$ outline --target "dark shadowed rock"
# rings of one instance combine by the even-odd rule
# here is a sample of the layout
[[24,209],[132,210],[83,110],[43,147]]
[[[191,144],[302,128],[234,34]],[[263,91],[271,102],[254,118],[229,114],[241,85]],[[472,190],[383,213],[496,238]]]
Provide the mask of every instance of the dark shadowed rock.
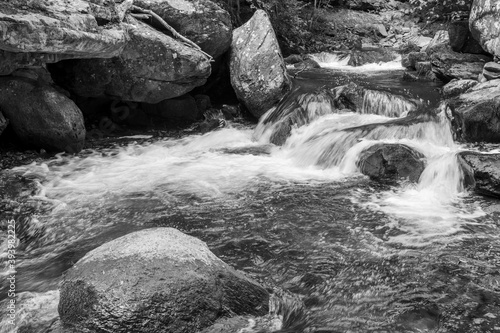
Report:
[[442,93],[444,98],[450,98],[458,96],[463,93],[467,91],[471,88],[477,85],[479,83],[475,80],[453,80],[448,83],[442,88]]
[[8,119],[5,118],[1,111],[0,112],[0,136],[4,130],[5,130],[9,123]]
[[49,1],[45,0],[41,1],[10,0],[0,2],[0,19],[3,36],[0,41],[0,49],[11,52],[34,53],[47,53],[59,55],[70,55],[74,58],[93,58],[98,57],[107,58],[119,55],[123,49],[127,40],[126,29],[118,24],[123,18],[119,6],[113,1],[102,2],[77,0],[72,1],[56,0]]
[[180,42],[156,30],[144,23],[129,17],[127,27],[131,39],[120,56],[112,59],[89,59],[65,61],[52,65],[50,69],[56,82],[60,85],[80,96],[90,97],[113,96],[122,100],[139,102],[156,103],[169,98],[180,96],[205,83],[210,73],[210,60],[199,51]]
[[500,55],[500,8],[497,1],[485,0],[475,0],[472,5],[469,18],[470,30],[474,38],[478,41],[485,51],[495,55]]
[[491,80],[500,79],[500,64],[495,62],[489,62],[484,65],[484,66],[482,74],[487,80]]
[[380,143],[369,147],[362,152],[357,163],[361,172],[373,179],[395,179],[406,178],[413,182],[417,182],[421,174],[425,168],[424,155],[410,147],[402,144],[388,144]]
[[454,21],[449,24],[448,30],[451,49],[456,52],[470,53],[477,54],[481,54],[486,53],[481,46],[473,37],[469,29],[469,21]]
[[135,332],[156,332],[187,333],[196,332],[211,325],[217,318],[245,314],[259,316],[267,314],[269,296],[266,290],[233,269],[216,257],[202,241],[184,234],[173,228],[155,228],[132,233],[109,242],[90,252],[65,274],[60,291],[59,315],[64,326],[90,331]]
[[466,185],[472,186],[477,193],[498,198],[500,198],[500,154],[484,154],[472,152],[463,152],[459,154],[459,161],[461,162],[465,175],[465,179],[473,179],[473,181],[469,181]]
[[297,54],[293,54],[283,59],[286,64],[294,64],[299,63],[303,61],[304,61],[304,57],[301,55]]
[[79,152],[83,146],[86,132],[82,113],[73,101],[57,90],[38,81],[20,77],[1,77],[0,82],[0,108],[9,120],[13,130],[18,137],[27,144],[36,147],[56,151],[65,151],[71,153]]
[[151,10],[161,17],[182,35],[193,41],[214,58],[220,56],[229,49],[231,42],[232,29],[231,18],[228,12],[220,7],[215,3],[209,0],[135,0],[134,4],[140,7]]
[[311,59],[307,59],[303,61],[298,63],[294,63],[294,67],[301,70],[309,69],[320,68],[321,67],[315,60]]
[[469,142],[478,142],[482,141],[489,142],[500,142],[500,79],[478,84],[460,96],[447,102],[451,110],[451,120],[457,139]]
[[412,69],[416,69],[416,63],[419,62],[425,61],[429,61],[430,58],[428,54],[424,52],[411,52],[402,56],[402,66],[408,68]]
[[195,98],[190,95],[185,95],[172,99],[164,100],[156,104],[152,104],[142,103],[141,108],[147,113],[151,115],[157,116],[168,119],[182,119],[194,121],[200,118],[202,114],[198,108]]
[[257,10],[252,18],[242,26],[233,31],[233,38],[231,46],[230,66],[231,78],[231,83],[239,99],[255,117],[259,118],[282,98],[290,88],[290,82],[276,37],[268,16],[263,10]]

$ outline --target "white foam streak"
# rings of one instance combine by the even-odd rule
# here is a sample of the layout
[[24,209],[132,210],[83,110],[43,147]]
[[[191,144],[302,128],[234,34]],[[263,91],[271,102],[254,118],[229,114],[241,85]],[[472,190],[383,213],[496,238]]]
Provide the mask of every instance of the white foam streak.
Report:
[[311,59],[315,61],[319,64],[321,68],[332,69],[337,69],[349,71],[357,71],[361,72],[372,71],[401,70],[405,69],[401,66],[401,56],[398,56],[395,60],[388,62],[371,63],[356,67],[348,65],[350,59],[350,55],[321,52],[323,53],[312,54],[310,55]]

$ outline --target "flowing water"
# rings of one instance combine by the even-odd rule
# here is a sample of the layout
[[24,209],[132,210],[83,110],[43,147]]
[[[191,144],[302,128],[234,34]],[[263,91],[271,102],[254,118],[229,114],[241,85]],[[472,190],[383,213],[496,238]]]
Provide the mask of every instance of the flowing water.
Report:
[[[140,229],[161,226],[175,227],[206,242],[214,253],[226,262],[267,286],[280,288],[298,295],[306,305],[307,332],[500,332],[500,205],[467,192],[463,185],[463,175],[456,157],[461,147],[454,143],[447,119],[440,109],[415,121],[404,121],[412,108],[408,100],[419,100],[426,111],[438,107],[437,85],[416,85],[400,81],[402,73],[391,65],[388,69],[378,65],[378,71],[357,70],[331,67],[299,73],[296,79],[298,86],[281,113],[271,109],[258,126],[235,122],[222,129],[205,134],[149,141],[84,152],[76,156],[59,155],[51,160],[3,171],[0,175],[2,220],[16,219],[19,242],[17,253],[17,291],[43,292],[56,289],[63,273],[90,250],[110,240]],[[371,181],[359,173],[356,163],[362,150],[379,142],[405,144],[426,155],[426,167],[417,184],[404,181],[388,184]],[[352,79],[368,88],[358,112],[333,109],[327,95],[316,90],[335,87]],[[305,110],[305,116],[296,118],[281,146],[270,144],[271,131],[297,106]],[[2,286],[2,299],[8,287],[5,282]]]

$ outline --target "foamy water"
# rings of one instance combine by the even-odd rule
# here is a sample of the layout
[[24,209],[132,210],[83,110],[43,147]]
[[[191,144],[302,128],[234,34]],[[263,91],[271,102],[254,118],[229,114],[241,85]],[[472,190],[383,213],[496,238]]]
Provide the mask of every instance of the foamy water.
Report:
[[324,53],[311,54],[310,57],[319,64],[321,68],[342,70],[349,71],[357,71],[361,72],[372,71],[403,70],[404,69],[401,64],[401,56],[398,56],[395,60],[388,62],[371,63],[356,67],[348,65],[350,59],[349,55],[338,54],[323,52]]

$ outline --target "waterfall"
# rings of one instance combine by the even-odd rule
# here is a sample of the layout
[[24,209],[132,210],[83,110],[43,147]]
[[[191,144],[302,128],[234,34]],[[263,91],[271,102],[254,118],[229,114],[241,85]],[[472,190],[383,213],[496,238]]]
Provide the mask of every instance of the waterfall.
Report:
[[416,110],[416,103],[400,96],[385,92],[367,89],[364,94],[362,107],[360,111],[362,113],[377,114],[389,117],[399,117],[406,116],[411,111]]

